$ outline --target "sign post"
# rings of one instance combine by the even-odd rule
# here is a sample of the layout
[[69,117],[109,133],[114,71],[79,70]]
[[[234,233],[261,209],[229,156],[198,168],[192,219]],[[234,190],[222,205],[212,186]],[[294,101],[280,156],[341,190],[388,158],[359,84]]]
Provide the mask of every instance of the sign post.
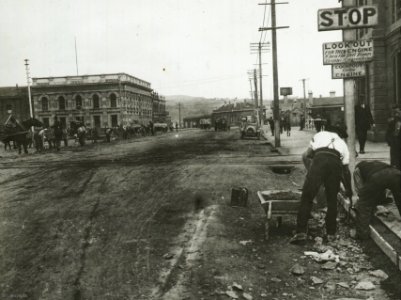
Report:
[[[344,79],[344,97],[345,119],[348,135],[347,142],[350,155],[349,169],[352,173],[355,168],[356,155],[355,138],[355,83],[354,78],[366,76],[366,72],[365,65],[359,64],[373,60],[373,40],[356,40],[356,28],[363,28],[372,27],[378,24],[378,6],[357,6],[357,0],[342,0],[342,7],[338,8],[318,9],[318,31],[336,30],[340,29],[343,30],[343,42],[323,43],[323,64],[328,65],[332,65],[332,79]],[[354,183],[352,179],[352,185],[354,190]]]

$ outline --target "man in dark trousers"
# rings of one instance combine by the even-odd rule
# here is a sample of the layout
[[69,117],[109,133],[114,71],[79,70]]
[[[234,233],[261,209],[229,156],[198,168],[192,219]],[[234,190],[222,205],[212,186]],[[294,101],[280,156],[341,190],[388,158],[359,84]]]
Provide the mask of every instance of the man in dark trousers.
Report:
[[359,150],[360,155],[365,153],[365,145],[367,137],[367,132],[374,124],[373,118],[369,108],[364,105],[366,104],[362,103],[355,107],[355,124],[356,134],[358,138],[360,152]]
[[300,244],[306,242],[307,238],[307,227],[312,208],[313,200],[317,194],[321,186],[324,184],[328,208],[325,221],[326,225],[327,240],[330,242],[334,241],[337,228],[337,197],[340,187],[340,183],[342,180],[346,191],[346,197],[352,197],[351,178],[348,166],[349,162],[349,152],[347,146],[337,132],[339,132],[336,127],[328,127],[326,131],[322,131],[314,135],[311,141],[307,152],[312,153],[313,157],[303,186],[300,206],[298,212],[296,234],[291,238],[290,243],[295,244]]
[[394,166],[400,170],[400,155],[401,149],[400,145],[401,139],[401,132],[400,128],[401,126],[401,122],[400,109],[397,107],[393,107],[393,116],[389,120],[387,125],[386,136],[386,140],[390,148],[390,165]]
[[356,237],[360,239],[365,239],[369,237],[369,224],[376,206],[388,203],[388,198],[386,198],[386,189],[389,189],[392,193],[396,205],[401,216],[401,194],[400,189],[401,171],[385,163],[378,161],[362,161],[355,166],[354,176],[355,188],[359,198],[355,205],[356,217]]
[[57,151],[60,151],[61,143],[62,138],[63,140],[63,126],[61,122],[59,120],[58,122],[57,116],[54,121],[53,128],[54,132],[55,146]]

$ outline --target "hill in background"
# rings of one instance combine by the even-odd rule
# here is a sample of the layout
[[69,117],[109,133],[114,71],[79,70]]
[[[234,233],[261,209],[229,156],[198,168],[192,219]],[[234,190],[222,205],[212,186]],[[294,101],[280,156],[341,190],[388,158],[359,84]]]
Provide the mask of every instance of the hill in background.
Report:
[[[181,103],[181,118],[189,117],[193,117],[205,115],[211,115],[212,111],[218,108],[226,103],[243,102],[244,100],[233,99],[229,98],[212,98],[196,97],[181,95],[173,95],[171,96],[165,96],[166,100],[166,108],[170,114],[172,122],[178,122],[179,114],[179,103]],[[247,101],[251,101],[248,98]]]

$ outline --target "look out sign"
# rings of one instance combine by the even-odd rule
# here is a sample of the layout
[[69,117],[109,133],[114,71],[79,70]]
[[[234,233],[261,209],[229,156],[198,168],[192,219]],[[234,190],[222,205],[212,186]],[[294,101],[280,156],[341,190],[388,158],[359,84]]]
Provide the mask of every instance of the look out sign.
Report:
[[321,31],[333,30],[342,29],[350,29],[357,28],[370,27],[374,26],[378,24],[378,10],[377,6],[362,6],[358,7],[348,7],[336,8],[322,9],[318,10],[318,30]]

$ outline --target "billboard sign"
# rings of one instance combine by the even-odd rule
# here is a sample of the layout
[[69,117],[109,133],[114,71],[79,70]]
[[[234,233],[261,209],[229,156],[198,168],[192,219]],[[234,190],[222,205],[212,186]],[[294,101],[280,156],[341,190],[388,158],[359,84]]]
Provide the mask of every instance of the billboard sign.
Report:
[[340,64],[360,62],[367,62],[373,60],[373,40],[357,40],[353,41],[347,41],[324,43],[323,46],[323,65]]
[[366,67],[364,63],[353,63],[349,64],[338,64],[332,65],[332,79],[338,79],[351,78],[362,77],[366,76]]
[[292,95],[292,87],[283,87],[281,88],[280,89],[280,94],[281,96],[285,96]]
[[348,7],[334,8],[322,9],[318,10],[318,31],[323,31],[343,29],[351,29],[368,27],[372,27],[378,24],[378,6],[360,6],[358,7]]

